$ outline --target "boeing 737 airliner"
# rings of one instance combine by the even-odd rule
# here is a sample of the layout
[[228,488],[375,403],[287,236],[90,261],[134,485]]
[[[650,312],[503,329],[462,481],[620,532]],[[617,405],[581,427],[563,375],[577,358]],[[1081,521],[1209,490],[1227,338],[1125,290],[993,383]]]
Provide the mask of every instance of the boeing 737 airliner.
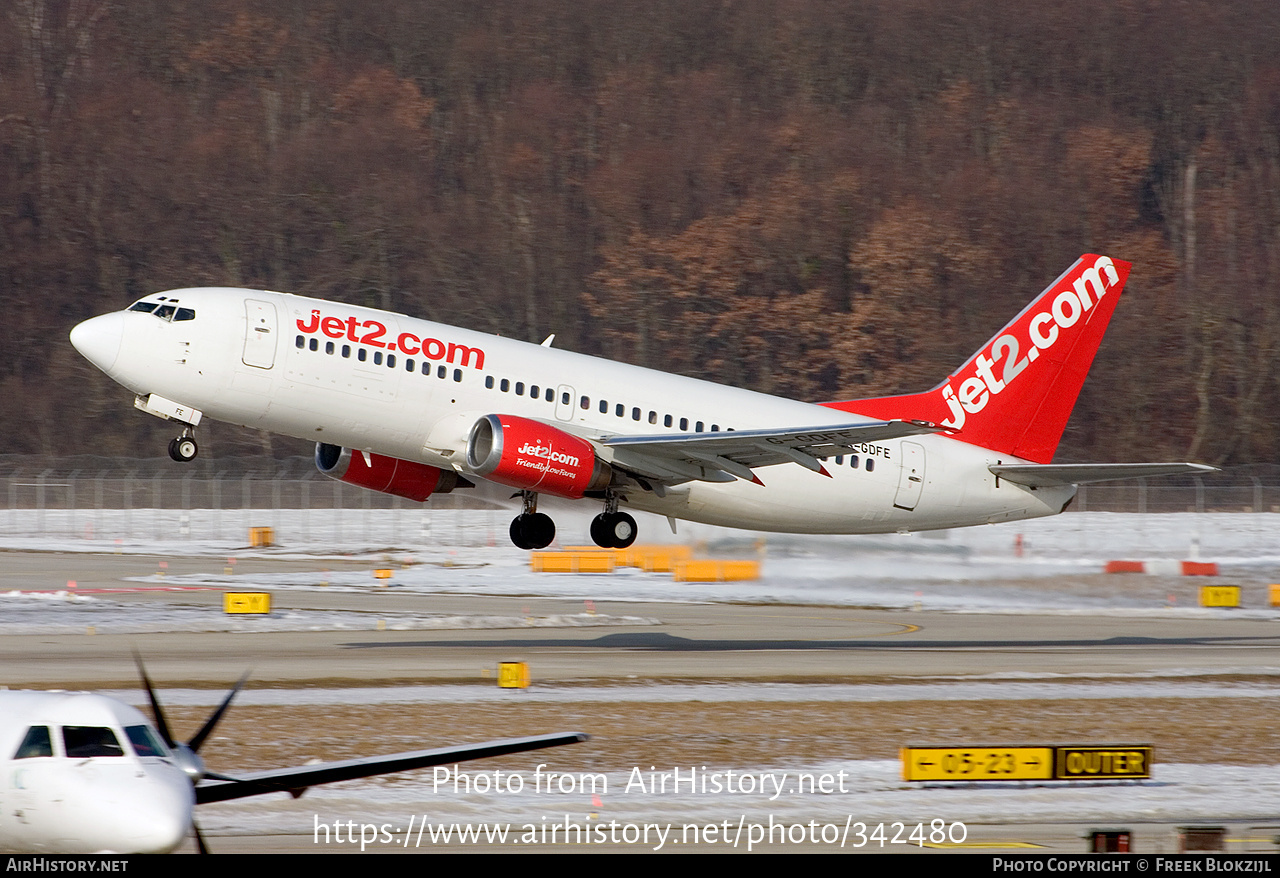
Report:
[[71,342],[92,363],[135,394],[135,407],[183,426],[168,450],[175,460],[190,460],[198,453],[193,433],[203,416],[316,441],[316,465],[332,478],[419,501],[484,479],[519,490],[524,508],[511,524],[511,538],[519,548],[545,548],[555,537],[554,523],[536,508],[539,494],[601,502],[590,535],[603,547],[626,547],[636,539],[636,522],[622,505],[679,519],[767,531],[844,534],[937,529],[1054,515],[1067,507],[1080,483],[1212,469],[1194,464],[1051,464],[1053,455],[1129,273],[1129,263],[1085,254],[943,383],[925,393],[818,404],[789,400],[564,351],[461,329],[397,314],[288,294],[233,288],[181,289],[145,297],[125,310],[89,319],[72,329]]

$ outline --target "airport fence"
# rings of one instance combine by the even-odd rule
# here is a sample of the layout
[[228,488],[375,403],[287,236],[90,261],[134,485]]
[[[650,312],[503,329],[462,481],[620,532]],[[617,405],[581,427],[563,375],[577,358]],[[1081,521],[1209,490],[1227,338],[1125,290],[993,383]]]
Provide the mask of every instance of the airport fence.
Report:
[[[236,459],[178,464],[165,458],[126,460],[88,457],[52,460],[20,456],[0,457],[0,536],[65,536],[94,539],[129,538],[227,539],[243,536],[248,527],[266,526],[288,531],[305,541],[419,539],[433,534],[461,546],[503,538],[513,508],[509,490],[484,485],[433,496],[424,504],[366,490],[323,477],[308,457],[278,460]],[[1280,465],[1255,465],[1194,477],[1174,477],[1082,486],[1070,511],[1149,513],[1196,512],[1280,512]]]

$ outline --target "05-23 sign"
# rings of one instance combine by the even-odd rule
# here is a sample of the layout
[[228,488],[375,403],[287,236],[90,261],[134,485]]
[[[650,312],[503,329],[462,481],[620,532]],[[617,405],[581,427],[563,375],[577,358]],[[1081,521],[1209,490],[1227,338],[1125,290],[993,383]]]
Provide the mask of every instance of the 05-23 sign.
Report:
[[904,781],[951,781],[1113,779],[1146,779],[1150,777],[1152,750],[1151,745],[966,747],[904,747],[901,752]]

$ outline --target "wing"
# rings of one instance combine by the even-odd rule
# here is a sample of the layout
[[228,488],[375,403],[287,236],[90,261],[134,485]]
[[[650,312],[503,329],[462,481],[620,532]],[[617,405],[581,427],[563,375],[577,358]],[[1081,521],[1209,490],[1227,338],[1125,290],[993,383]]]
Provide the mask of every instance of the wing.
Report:
[[600,445],[612,450],[614,463],[621,468],[656,482],[670,484],[694,480],[728,482],[738,479],[763,484],[753,472],[755,468],[793,462],[824,475],[829,475],[821,463],[822,457],[851,452],[860,444],[946,430],[928,421],[891,420],[785,429],[752,430],[649,436],[618,436],[596,440]]
[[561,733],[550,735],[492,741],[486,743],[416,751],[337,762],[245,774],[235,778],[220,776],[214,780],[205,779],[196,786],[196,804],[203,804],[283,791],[299,796],[311,786],[384,774],[576,743],[587,740],[589,736],[581,733]]
[[1201,474],[1220,471],[1216,467],[1191,463],[1139,463],[1135,464],[1061,464],[993,465],[987,468],[999,478],[1028,487],[1049,487],[1178,474]]

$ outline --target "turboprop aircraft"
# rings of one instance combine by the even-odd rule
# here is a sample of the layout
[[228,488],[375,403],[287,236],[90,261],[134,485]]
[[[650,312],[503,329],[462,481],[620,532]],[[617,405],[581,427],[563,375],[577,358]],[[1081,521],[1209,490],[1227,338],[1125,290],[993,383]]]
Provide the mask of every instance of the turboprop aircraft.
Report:
[[142,672],[156,720],[154,727],[137,709],[104,695],[84,692],[0,690],[0,853],[162,853],[174,850],[193,832],[200,852],[209,852],[192,816],[195,805],[284,791],[298,797],[311,786],[580,742],[587,735],[567,733],[495,741],[230,776],[208,772],[197,752],[245,681],[238,683],[189,743],[174,742],[153,688]]
[[1128,275],[1130,264],[1091,253],[1079,259],[953,374],[927,393],[824,403],[799,402],[565,351],[485,334],[372,309],[274,292],[227,288],[180,289],[145,297],[124,310],[89,319],[73,328],[70,341],[92,363],[135,394],[135,407],[182,426],[168,449],[175,460],[188,461],[198,453],[194,433],[203,416],[316,441],[316,466],[335,479],[419,501],[485,480],[516,489],[524,503],[509,532],[519,548],[543,548],[555,538],[554,522],[536,509],[539,494],[603,503],[590,534],[603,547],[626,547],[636,539],[636,522],[622,505],[678,519],[766,531],[841,534],[928,530],[1049,516],[1065,510],[1080,483],[1212,470],[1197,464],[1053,464],[1051,460]]

